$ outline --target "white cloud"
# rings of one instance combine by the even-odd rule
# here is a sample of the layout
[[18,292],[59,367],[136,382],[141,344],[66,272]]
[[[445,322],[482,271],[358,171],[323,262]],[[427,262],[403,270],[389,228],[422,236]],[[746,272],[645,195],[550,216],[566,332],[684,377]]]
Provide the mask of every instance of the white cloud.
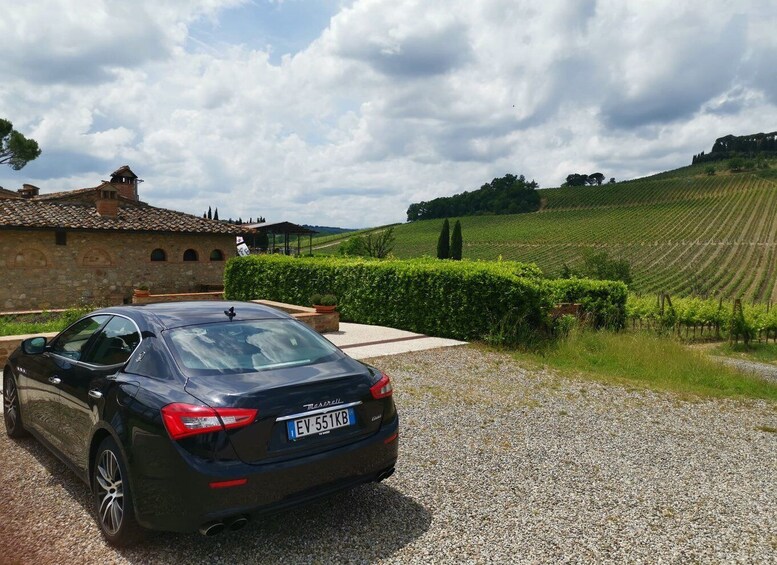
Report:
[[217,205],[221,216],[358,226],[401,221],[409,203],[473,188],[508,172],[525,175],[548,187],[559,184],[568,173],[597,171],[622,179],[684,164],[721,134],[777,130],[777,85],[771,68],[777,45],[773,32],[777,10],[770,2],[757,0],[736,3],[602,0],[584,2],[363,0],[341,9],[321,35],[304,50],[272,63],[269,51],[249,48],[241,41],[211,49],[188,40],[188,28],[201,17],[217,21],[236,1],[104,1],[15,3],[0,25],[6,56],[0,64],[5,79],[0,94],[4,115],[42,144],[43,156],[18,173],[0,170],[0,182],[8,187],[35,179],[46,191],[95,184],[117,166],[128,162],[144,180],[140,195],[152,203],[197,213]]

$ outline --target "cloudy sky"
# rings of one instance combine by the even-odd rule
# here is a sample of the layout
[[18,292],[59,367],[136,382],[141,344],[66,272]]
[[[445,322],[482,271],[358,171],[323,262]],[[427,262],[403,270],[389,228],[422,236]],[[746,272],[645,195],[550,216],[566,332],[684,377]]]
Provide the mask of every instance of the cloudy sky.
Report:
[[688,164],[693,153],[710,149],[716,136],[777,130],[777,5],[771,0],[201,0],[0,0],[0,115],[40,143],[44,154],[21,171],[0,170],[0,185],[13,190],[28,182],[48,192],[95,185],[125,163],[143,179],[141,198],[151,204],[199,214],[210,205],[219,208],[220,218],[265,216],[267,220],[358,227],[404,221],[408,204],[471,189],[508,172],[537,180],[542,187],[558,186],[569,172],[600,172],[623,180]]

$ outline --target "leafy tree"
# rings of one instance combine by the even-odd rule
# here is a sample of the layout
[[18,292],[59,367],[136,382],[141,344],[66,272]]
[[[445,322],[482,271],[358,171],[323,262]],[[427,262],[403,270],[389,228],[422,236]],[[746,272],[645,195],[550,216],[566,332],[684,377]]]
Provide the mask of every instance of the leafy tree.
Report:
[[0,119],[0,164],[7,164],[14,170],[20,170],[30,161],[34,160],[41,154],[41,150],[35,140],[27,139],[24,135],[13,129],[13,124],[9,121],[4,119]]
[[338,246],[338,253],[341,255],[358,256],[367,256],[377,258],[385,258],[393,249],[395,242],[394,227],[364,235],[350,237]]
[[576,173],[571,173],[566,178],[566,185],[571,186],[585,186],[588,182],[588,175]]
[[438,239],[437,248],[437,259],[446,259],[450,258],[450,239],[449,222],[447,218],[446,218],[443,223],[441,231]]
[[456,260],[462,260],[462,254],[463,244],[461,224],[459,220],[457,220],[454,226],[451,238],[451,244],[450,255],[451,259]]
[[378,258],[385,258],[392,250],[395,243],[394,228],[392,227],[381,231],[369,233],[364,239],[364,247],[368,256]]
[[588,183],[592,185],[597,184],[595,185],[601,186],[605,178],[603,174],[599,172],[596,172],[588,175]]
[[714,176],[716,172],[716,170],[714,166],[709,166],[705,168],[705,171],[708,176]]
[[608,184],[616,184],[616,181],[615,177],[611,177],[609,180]]

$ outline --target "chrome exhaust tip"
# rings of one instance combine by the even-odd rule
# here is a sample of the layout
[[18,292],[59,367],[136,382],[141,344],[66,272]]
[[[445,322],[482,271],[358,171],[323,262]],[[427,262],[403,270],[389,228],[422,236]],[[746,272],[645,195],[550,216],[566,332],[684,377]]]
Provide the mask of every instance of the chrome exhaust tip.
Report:
[[217,535],[224,531],[225,525],[221,522],[215,521],[217,522],[210,522],[202,525],[199,529],[200,534],[204,535],[209,537]]
[[226,523],[228,527],[231,531],[235,531],[240,529],[244,527],[248,523],[249,519],[247,516],[239,516]]
[[378,482],[380,482],[388,478],[393,475],[395,469],[393,466],[391,469],[385,470],[378,474],[377,481]]

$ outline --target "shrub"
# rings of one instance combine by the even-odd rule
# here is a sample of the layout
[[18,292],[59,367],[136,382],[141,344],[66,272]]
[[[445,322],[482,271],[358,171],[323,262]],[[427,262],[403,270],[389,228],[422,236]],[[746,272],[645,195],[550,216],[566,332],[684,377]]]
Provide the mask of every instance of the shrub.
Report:
[[581,304],[582,311],[593,326],[598,328],[605,327],[612,329],[620,329],[625,326],[626,314],[627,287],[624,283],[615,281],[603,281],[573,278],[547,281],[546,283],[551,291],[551,296],[554,302],[572,302]]
[[338,248],[338,253],[341,255],[356,256],[365,255],[366,251],[365,240],[364,236],[352,236],[340,244]]
[[437,259],[446,259],[450,258],[450,243],[449,222],[447,218],[443,222],[437,245]]
[[225,268],[225,296],[229,299],[247,300],[259,298],[301,304],[317,289],[327,288],[338,296],[338,307],[343,321],[383,325],[438,336],[469,340],[482,338],[490,333],[494,325],[509,317],[513,326],[520,320],[521,334],[528,328],[540,335],[548,330],[548,312],[552,304],[552,292],[539,277],[540,271],[534,266],[510,262],[444,262],[428,259],[374,261],[369,259],[328,257],[316,258],[291,258],[283,256],[249,256],[230,259]]

